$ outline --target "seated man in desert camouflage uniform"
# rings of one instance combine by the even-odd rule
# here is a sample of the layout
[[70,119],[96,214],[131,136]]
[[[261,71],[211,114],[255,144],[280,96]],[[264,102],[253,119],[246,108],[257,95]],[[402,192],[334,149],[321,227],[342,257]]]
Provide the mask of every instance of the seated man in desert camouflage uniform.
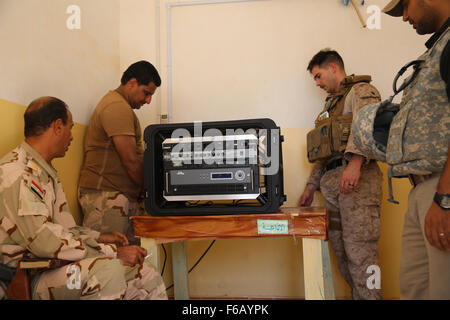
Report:
[[[158,272],[145,258],[147,251],[139,246],[130,246],[126,237],[121,233],[116,231],[102,234],[88,228],[77,226],[70,212],[61,183],[51,162],[54,158],[63,157],[68,149],[72,138],[71,130],[73,126],[72,115],[64,101],[51,97],[45,97],[34,100],[25,111],[25,141],[0,160],[0,264],[15,268],[23,257],[56,258],[70,261],[67,266],[40,272],[32,278],[32,299],[167,299],[164,283]],[[76,279],[72,278],[74,268],[78,270]]]

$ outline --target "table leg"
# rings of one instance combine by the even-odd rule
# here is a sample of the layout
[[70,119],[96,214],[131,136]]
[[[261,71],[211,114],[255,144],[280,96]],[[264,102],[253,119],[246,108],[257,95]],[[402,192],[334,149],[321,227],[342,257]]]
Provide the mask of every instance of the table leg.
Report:
[[328,242],[318,239],[302,238],[303,246],[303,260],[304,270],[305,292],[305,300],[333,300],[335,299],[333,282],[330,259],[328,247]]
[[189,300],[189,294],[188,275],[187,268],[186,253],[185,242],[175,242],[171,244],[172,256],[172,264],[174,284],[174,296],[175,300]]
[[141,247],[142,247],[147,250],[147,255],[150,256],[146,259],[149,261],[153,264],[157,270],[161,271],[160,268],[160,246],[157,244],[155,239],[147,238],[141,238]]

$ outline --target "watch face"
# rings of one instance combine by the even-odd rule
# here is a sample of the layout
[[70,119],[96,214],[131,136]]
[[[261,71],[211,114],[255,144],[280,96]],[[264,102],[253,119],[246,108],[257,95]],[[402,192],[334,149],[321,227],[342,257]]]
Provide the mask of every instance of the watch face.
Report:
[[444,195],[441,199],[441,206],[447,209],[450,209],[450,196],[446,195]]
[[441,208],[446,209],[450,209],[450,195],[446,194],[437,194],[436,192],[435,197],[435,201]]

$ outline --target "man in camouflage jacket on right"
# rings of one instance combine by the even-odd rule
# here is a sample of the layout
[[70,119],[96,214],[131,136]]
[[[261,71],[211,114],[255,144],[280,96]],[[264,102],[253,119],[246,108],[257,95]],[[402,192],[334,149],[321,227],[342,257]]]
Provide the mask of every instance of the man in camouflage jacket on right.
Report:
[[413,188],[409,195],[408,210],[405,215],[402,239],[402,250],[400,268],[400,299],[450,299],[450,149],[450,91],[449,87],[450,69],[450,0],[392,0],[382,11],[396,18],[402,16],[404,22],[409,22],[420,35],[434,33],[426,43],[427,51],[416,60],[422,60],[417,76],[405,90],[400,105],[400,110],[392,122],[386,153],[386,158],[395,177],[409,175]]

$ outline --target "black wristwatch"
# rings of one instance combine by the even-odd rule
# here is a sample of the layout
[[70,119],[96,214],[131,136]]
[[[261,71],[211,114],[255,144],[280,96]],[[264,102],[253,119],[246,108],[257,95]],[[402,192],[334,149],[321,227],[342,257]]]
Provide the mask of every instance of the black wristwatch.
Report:
[[443,194],[435,193],[434,198],[434,202],[439,205],[442,209],[446,210],[450,210],[450,194]]

